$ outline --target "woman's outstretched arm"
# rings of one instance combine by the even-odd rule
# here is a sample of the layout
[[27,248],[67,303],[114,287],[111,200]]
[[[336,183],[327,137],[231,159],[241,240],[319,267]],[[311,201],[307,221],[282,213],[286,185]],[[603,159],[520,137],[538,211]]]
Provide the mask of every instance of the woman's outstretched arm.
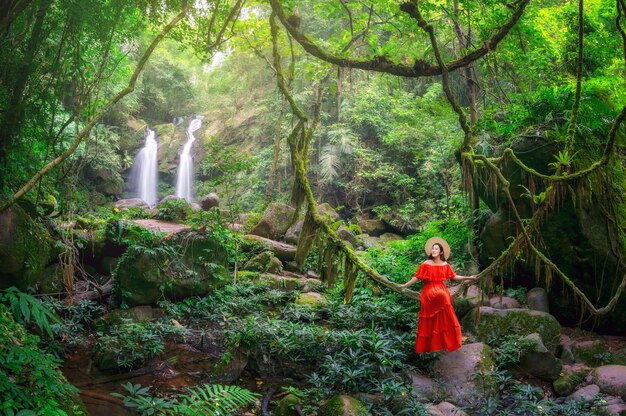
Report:
[[464,276],[456,275],[450,279],[458,281],[477,280],[477,276],[475,275],[469,276]]
[[413,276],[409,281],[403,284],[399,285],[401,287],[407,287],[412,285],[416,283],[419,279],[417,277]]

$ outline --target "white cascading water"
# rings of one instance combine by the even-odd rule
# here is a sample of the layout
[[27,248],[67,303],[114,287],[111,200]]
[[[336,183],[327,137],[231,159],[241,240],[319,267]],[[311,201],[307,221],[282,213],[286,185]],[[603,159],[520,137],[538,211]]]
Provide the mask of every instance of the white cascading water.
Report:
[[202,123],[200,118],[195,118],[190,121],[186,131],[187,137],[187,141],[183,149],[180,159],[177,176],[176,193],[177,197],[186,199],[188,202],[192,202],[193,192],[193,163],[191,153],[191,149],[192,145],[195,140],[194,132],[200,128]]
[[136,196],[144,201],[152,208],[157,202],[158,165],[158,145],[156,139],[156,135],[155,131],[148,128],[144,146],[137,155],[131,170],[131,180]]

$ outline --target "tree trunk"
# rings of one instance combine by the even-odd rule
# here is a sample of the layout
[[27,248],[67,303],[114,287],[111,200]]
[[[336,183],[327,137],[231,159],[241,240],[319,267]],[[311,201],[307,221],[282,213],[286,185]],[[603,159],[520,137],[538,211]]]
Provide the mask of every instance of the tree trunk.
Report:
[[13,84],[7,110],[0,125],[0,162],[5,163],[8,149],[13,138],[19,134],[20,126],[24,112],[24,103],[23,96],[33,65],[34,58],[41,44],[41,39],[43,32],[43,24],[52,0],[44,0],[41,4],[37,11],[35,20],[22,62],[20,63],[17,78]]

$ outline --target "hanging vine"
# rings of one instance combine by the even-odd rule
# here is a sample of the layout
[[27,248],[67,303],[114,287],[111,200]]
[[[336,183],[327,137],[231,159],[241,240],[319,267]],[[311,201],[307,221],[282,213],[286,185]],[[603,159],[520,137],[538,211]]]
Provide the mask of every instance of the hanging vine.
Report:
[[[322,268],[326,278],[333,281],[337,273],[336,265],[342,263],[344,276],[348,275],[348,281],[344,281],[344,286],[346,290],[345,301],[349,302],[356,283],[356,278],[359,271],[378,283],[392,290],[403,293],[407,296],[419,300],[419,293],[414,292],[401,288],[364,263],[354,252],[321,217],[307,177],[307,164],[309,143],[316,123],[307,126],[308,118],[304,112],[297,104],[287,88],[278,50],[278,28],[276,22],[276,17],[273,12],[270,17],[270,24],[273,47],[273,55],[278,87],[289,103],[292,111],[298,121],[288,138],[296,177],[294,186],[303,196],[303,204],[306,200],[307,209],[302,231],[299,237],[296,261],[298,265],[302,265],[316,241],[322,241],[320,256],[325,263]],[[320,92],[317,97],[316,110],[319,115]]]

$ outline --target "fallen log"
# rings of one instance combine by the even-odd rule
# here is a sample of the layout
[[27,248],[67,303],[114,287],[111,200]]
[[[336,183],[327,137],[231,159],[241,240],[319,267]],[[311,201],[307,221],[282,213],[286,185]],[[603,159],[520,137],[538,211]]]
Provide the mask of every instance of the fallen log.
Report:
[[289,244],[280,242],[266,238],[250,234],[247,234],[243,236],[244,241],[245,240],[252,243],[259,242],[267,245],[270,250],[274,252],[275,256],[279,259],[285,261],[291,261],[295,259],[296,249],[295,247]]

